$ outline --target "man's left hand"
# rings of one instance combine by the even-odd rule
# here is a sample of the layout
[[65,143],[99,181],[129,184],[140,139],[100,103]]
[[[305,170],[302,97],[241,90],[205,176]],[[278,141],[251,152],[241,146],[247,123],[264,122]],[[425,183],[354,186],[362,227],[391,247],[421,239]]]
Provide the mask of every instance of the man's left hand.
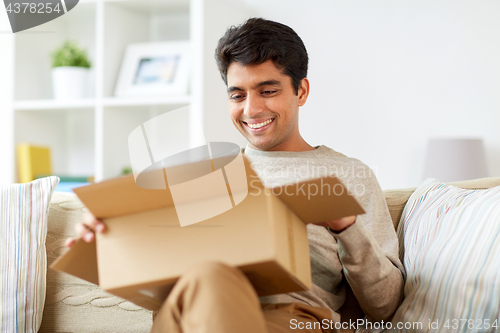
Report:
[[349,216],[338,219],[320,223],[314,223],[317,225],[328,227],[335,232],[340,232],[346,229],[356,221],[356,217],[354,214],[353,216]]

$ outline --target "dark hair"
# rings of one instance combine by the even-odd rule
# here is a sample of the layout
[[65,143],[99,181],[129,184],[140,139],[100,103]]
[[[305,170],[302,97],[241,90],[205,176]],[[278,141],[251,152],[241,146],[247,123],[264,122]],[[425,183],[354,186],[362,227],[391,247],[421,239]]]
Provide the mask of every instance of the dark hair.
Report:
[[241,25],[229,27],[223,37],[219,40],[218,45],[215,51],[215,57],[220,74],[227,86],[227,71],[230,63],[237,62],[243,65],[258,65],[270,60],[286,75],[292,79],[292,85],[297,95],[300,85],[300,81],[307,76],[308,62],[308,57],[306,49],[301,39],[294,30],[284,24],[260,18],[250,18]]

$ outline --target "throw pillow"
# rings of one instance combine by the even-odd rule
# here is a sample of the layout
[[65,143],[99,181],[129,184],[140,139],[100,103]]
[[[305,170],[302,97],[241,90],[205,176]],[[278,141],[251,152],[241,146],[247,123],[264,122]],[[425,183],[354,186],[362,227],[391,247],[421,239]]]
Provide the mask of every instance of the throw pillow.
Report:
[[31,332],[36,333],[40,327],[45,299],[45,282],[47,269],[45,244],[47,232],[47,218],[50,199],[53,191],[59,181],[58,177],[52,176],[24,184],[16,184],[5,186],[0,186],[0,323],[0,332]]
[[404,292],[405,296],[392,321],[393,331],[402,332],[497,332],[500,324],[500,186],[485,190],[468,190],[445,184],[429,178],[414,191],[405,207],[398,229],[398,236],[400,243],[400,256],[407,274]]

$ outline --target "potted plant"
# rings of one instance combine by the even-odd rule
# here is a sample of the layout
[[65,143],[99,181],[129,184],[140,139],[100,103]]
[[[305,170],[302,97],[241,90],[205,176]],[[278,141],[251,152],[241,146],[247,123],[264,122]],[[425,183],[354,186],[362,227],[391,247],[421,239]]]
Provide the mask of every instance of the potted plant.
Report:
[[88,97],[88,87],[91,63],[89,60],[85,49],[79,47],[76,42],[68,40],[64,42],[62,46],[58,48],[51,54],[52,58],[52,74],[54,99],[79,99]]

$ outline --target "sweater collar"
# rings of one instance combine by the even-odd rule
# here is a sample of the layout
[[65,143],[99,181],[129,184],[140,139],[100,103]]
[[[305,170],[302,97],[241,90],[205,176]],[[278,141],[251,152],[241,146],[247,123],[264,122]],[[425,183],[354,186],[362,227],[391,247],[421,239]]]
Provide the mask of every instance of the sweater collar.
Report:
[[325,145],[314,146],[315,150],[303,151],[265,151],[257,150],[252,148],[247,144],[243,152],[244,154],[254,156],[277,157],[311,157],[328,149]]

